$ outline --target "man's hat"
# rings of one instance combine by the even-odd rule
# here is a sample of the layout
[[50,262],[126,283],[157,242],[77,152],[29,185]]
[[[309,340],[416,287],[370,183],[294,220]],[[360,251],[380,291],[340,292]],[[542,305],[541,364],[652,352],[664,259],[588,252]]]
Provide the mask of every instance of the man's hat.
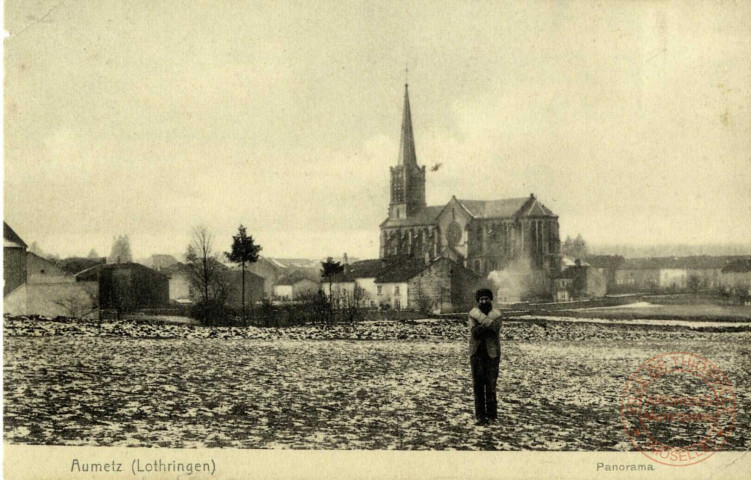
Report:
[[493,292],[489,289],[485,288],[481,288],[476,291],[476,301],[480,302],[478,301],[482,297],[487,297],[491,300],[493,300]]

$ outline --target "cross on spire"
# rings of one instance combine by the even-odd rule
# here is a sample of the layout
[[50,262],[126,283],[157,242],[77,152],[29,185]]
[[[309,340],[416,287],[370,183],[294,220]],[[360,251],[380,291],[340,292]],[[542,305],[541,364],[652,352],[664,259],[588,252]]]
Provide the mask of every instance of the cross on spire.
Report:
[[408,65],[405,64],[405,86],[409,85],[408,84],[408,74],[409,72]]

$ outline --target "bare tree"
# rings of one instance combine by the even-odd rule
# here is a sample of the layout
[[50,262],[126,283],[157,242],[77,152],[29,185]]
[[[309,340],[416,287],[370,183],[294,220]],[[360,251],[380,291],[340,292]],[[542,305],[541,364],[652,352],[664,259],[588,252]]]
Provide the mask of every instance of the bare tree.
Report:
[[80,290],[71,292],[65,296],[54,300],[53,303],[61,307],[68,317],[80,319],[89,314],[98,310],[98,300],[97,296],[82,290]]
[[193,228],[190,243],[185,254],[186,268],[191,286],[199,293],[203,303],[219,301],[223,303],[228,292],[224,274],[225,267],[218,261],[213,250],[214,236],[208,230],[206,226],[201,225]]

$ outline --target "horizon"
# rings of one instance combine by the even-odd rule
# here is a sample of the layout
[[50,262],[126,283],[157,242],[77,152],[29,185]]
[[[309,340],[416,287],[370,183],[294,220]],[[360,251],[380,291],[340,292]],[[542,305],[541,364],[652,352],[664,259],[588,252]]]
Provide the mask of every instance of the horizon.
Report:
[[751,119],[751,65],[745,25],[751,21],[750,7],[687,9],[674,5],[579,6],[575,4],[446,5],[425,10],[420,3],[366,5],[323,3],[313,6],[261,5],[241,10],[222,4],[208,10],[186,1],[179,10],[167,5],[108,3],[40,6],[6,1],[4,120],[4,219],[30,246],[35,240],[43,251],[63,256],[86,256],[92,248],[107,257],[115,236],[128,234],[134,259],[166,253],[182,259],[193,225],[205,224],[215,236],[215,252],[228,250],[239,223],[244,225],[269,258],[378,257],[380,223],[387,217],[390,166],[397,162],[406,62],[418,163],[427,167],[427,203],[442,206],[451,198],[493,199],[535,196],[559,216],[561,240],[581,234],[590,247],[679,245],[751,250]]

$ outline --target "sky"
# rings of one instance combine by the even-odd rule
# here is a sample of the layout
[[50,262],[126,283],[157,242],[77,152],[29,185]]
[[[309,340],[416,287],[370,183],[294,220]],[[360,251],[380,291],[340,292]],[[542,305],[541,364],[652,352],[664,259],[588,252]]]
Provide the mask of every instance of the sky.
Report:
[[389,167],[397,162],[406,66],[418,163],[443,166],[427,178],[427,203],[444,205],[450,198],[493,199],[534,195],[558,215],[562,236],[580,234],[591,244],[751,243],[751,5],[747,2],[426,2],[289,2],[71,1],[11,0],[5,2],[4,82],[4,218],[26,241],[58,255],[108,254],[115,236],[127,233],[135,257],[184,253],[193,226],[206,225],[216,238],[216,250],[228,250],[237,227],[243,223],[267,256],[320,258],[328,255],[377,258],[380,223],[386,218],[389,199]]

